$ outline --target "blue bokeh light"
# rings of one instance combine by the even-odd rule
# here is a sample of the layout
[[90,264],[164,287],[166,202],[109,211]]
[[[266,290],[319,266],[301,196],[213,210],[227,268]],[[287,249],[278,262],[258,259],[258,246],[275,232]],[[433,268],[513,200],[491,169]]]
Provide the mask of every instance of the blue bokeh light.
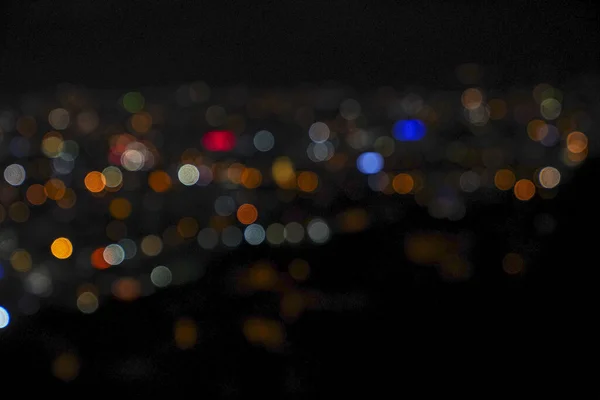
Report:
[[374,174],[378,172],[383,168],[384,162],[382,155],[378,153],[374,152],[367,152],[360,155],[357,159],[357,167],[359,171],[365,174]]
[[0,306],[0,329],[2,329],[8,326],[10,322],[10,315],[6,309],[4,307]]
[[393,136],[398,140],[403,141],[417,141],[421,139],[425,136],[426,130],[425,124],[421,121],[417,119],[411,119],[407,120],[400,120],[395,123],[392,129]]

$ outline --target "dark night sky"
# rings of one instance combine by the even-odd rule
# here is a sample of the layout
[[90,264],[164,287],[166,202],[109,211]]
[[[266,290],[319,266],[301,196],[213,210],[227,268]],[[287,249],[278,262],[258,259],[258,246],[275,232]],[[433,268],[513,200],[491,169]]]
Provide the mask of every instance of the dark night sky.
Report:
[[381,2],[337,1],[317,2],[288,0],[275,2],[193,1],[39,1],[11,3],[5,27],[6,43],[2,65],[3,85],[17,88],[45,86],[64,81],[100,86],[152,85],[198,79],[215,82],[282,84],[304,80],[317,81],[332,79],[358,84],[418,83],[447,86],[451,84],[453,68],[459,63],[473,61],[501,67],[492,83],[513,83],[515,78],[526,80],[538,76],[561,80],[566,74],[594,69],[599,64],[597,17],[592,1],[564,0],[556,4],[539,1],[473,2],[398,2],[386,0]]

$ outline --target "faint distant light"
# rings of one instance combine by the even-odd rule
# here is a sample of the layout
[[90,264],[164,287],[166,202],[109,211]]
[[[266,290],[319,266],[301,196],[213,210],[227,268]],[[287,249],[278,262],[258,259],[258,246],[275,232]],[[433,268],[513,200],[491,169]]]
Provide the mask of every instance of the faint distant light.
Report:
[[125,257],[125,253],[123,249],[120,245],[116,244],[110,244],[104,249],[103,253],[103,257],[106,262],[111,265],[119,265],[124,261]]
[[189,349],[195,346],[197,342],[198,336],[198,329],[196,324],[193,320],[186,318],[181,318],[175,323],[174,330],[174,337],[176,346],[180,349],[184,350]]
[[553,120],[559,117],[562,109],[561,103],[557,100],[553,98],[549,98],[542,101],[540,105],[540,112],[545,119],[549,120]]
[[66,161],[74,161],[78,157],[79,153],[79,146],[76,141],[70,140],[66,140],[61,147],[59,157]]
[[47,273],[38,270],[30,273],[27,277],[25,281],[25,286],[27,291],[38,296],[43,297],[49,297],[52,293],[52,281],[50,277]]
[[256,149],[262,152],[266,152],[270,150],[274,147],[275,140],[273,134],[270,132],[265,130],[261,130],[254,135],[253,142]]
[[541,142],[544,146],[549,147],[553,146],[558,143],[560,136],[560,135],[556,126],[548,124],[547,127],[547,132],[541,140]]
[[19,272],[27,272],[31,269],[32,265],[32,259],[30,253],[23,249],[17,249],[11,254],[10,259],[11,264],[14,269]]
[[142,94],[138,92],[129,92],[124,95],[122,100],[122,104],[125,110],[131,113],[135,113],[141,111],[145,104],[145,100]]
[[422,121],[414,119],[409,120],[403,120],[397,121],[394,125],[392,129],[393,135],[397,140],[404,141],[417,141],[421,139],[425,136],[426,129],[425,125]]
[[341,103],[340,108],[340,115],[345,119],[351,121],[357,119],[361,112],[361,107],[357,100],[351,99],[346,99]]
[[291,222],[285,225],[284,232],[284,239],[293,244],[299,243],[303,240],[304,236],[304,228],[300,223],[296,222]]
[[386,190],[386,189],[390,183],[390,179],[387,173],[381,171],[377,173],[369,175],[367,181],[368,179],[368,184],[370,188],[374,191],[378,192],[382,192]]
[[59,156],[62,151],[64,144],[64,142],[61,134],[57,132],[50,132],[45,135],[42,140],[41,147],[42,152],[49,158],[55,158]]
[[151,272],[150,277],[152,282],[156,287],[163,288],[169,285],[172,281],[172,273],[168,267],[162,266],[156,266]]
[[531,180],[525,179],[521,179],[515,183],[514,190],[515,197],[522,201],[526,201],[532,199],[535,194],[535,186]]
[[561,174],[556,168],[552,167],[545,167],[540,171],[539,176],[539,181],[542,187],[549,189],[556,187],[560,182],[561,178]]
[[476,172],[472,171],[467,171],[460,175],[460,186],[463,191],[468,192],[473,192],[477,190],[480,186],[480,181],[481,181],[480,177]]
[[317,174],[311,171],[303,171],[298,175],[297,180],[297,185],[299,189],[305,192],[314,192],[317,188],[319,183],[319,179]]
[[73,170],[75,166],[75,161],[71,160],[65,160],[62,158],[58,157],[53,159],[52,160],[52,167],[55,172],[60,175],[66,175],[70,174]]
[[167,172],[161,170],[157,170],[150,173],[148,177],[148,183],[151,188],[157,193],[161,193],[165,192],[170,189],[171,185],[171,179]]
[[516,180],[515,176],[513,172],[507,169],[501,169],[496,172],[494,178],[494,182],[496,187],[500,190],[505,191],[510,190],[513,186]]
[[16,129],[23,137],[28,138],[34,136],[37,130],[37,123],[35,118],[31,116],[23,116],[18,119]]
[[262,174],[259,169],[253,168],[244,168],[241,174],[240,179],[242,185],[249,189],[254,189],[260,186],[262,182]]
[[110,188],[115,188],[122,184],[123,178],[122,172],[118,167],[112,166],[108,166],[101,172],[104,176],[106,182],[106,186]]
[[266,232],[266,237],[268,242],[273,245],[279,245],[283,243],[285,239],[284,232],[285,226],[279,223],[274,223],[269,225]]
[[419,112],[423,107],[424,102],[421,96],[415,93],[409,93],[402,99],[400,103],[402,109],[406,114],[413,115]]
[[145,158],[143,153],[137,150],[133,149],[128,149],[122,153],[121,158],[121,164],[126,170],[131,171],[137,171],[141,170],[145,162]]
[[319,162],[323,161],[328,160],[333,156],[335,152],[335,148],[331,142],[326,141],[322,143],[311,143],[308,145],[307,152],[309,159],[314,162]]
[[474,125],[479,126],[483,126],[488,122],[489,118],[489,109],[481,104],[480,106],[474,109],[466,109],[466,115],[469,122]]
[[413,177],[409,174],[405,173],[400,173],[396,175],[392,181],[392,186],[395,191],[399,194],[408,194],[413,190],[414,186],[414,181]]
[[4,173],[4,177],[7,183],[13,186],[19,186],[25,181],[26,177],[26,173],[24,167],[18,164],[11,164],[5,168]]
[[206,186],[210,184],[212,182],[213,178],[213,174],[211,168],[205,165],[201,165],[198,169],[199,174],[199,178],[196,184],[200,186]]
[[190,98],[195,102],[203,102],[207,101],[210,96],[210,88],[205,82],[199,81],[191,84],[190,87]]
[[482,67],[475,63],[465,63],[456,67],[455,73],[457,77],[460,82],[466,85],[470,85],[475,84],[479,82],[483,75],[483,71]]
[[357,159],[357,167],[359,171],[365,174],[374,174],[378,172],[382,169],[384,165],[384,161],[382,156],[378,153],[374,152],[367,152],[360,155]]
[[205,148],[210,151],[217,152],[222,152],[231,151],[235,146],[235,135],[230,131],[210,131],[204,135],[202,139],[202,143]]
[[247,242],[252,245],[259,245],[265,240],[266,234],[264,229],[261,225],[257,224],[248,225],[244,231],[244,237]]
[[148,256],[157,256],[161,252],[163,248],[163,244],[161,238],[155,235],[149,235],[144,237],[141,242],[140,247],[143,253]]
[[70,122],[70,118],[69,113],[66,109],[62,108],[58,108],[51,111],[48,116],[48,120],[51,126],[55,129],[59,130],[63,130],[67,128]]
[[330,134],[330,130],[326,123],[320,122],[315,122],[310,126],[309,131],[309,136],[312,141],[316,143],[322,143],[329,139]]
[[87,314],[92,314],[97,310],[99,306],[99,302],[97,297],[93,292],[85,291],[78,296],[77,301],[77,307],[82,313]]
[[495,120],[499,120],[505,117],[507,112],[507,108],[505,100],[500,99],[491,99],[488,103],[489,111],[489,115],[490,119]]
[[300,259],[294,259],[288,266],[288,270],[290,274],[295,280],[300,281],[305,281],[308,277],[310,273],[310,267],[307,261]]
[[77,115],[77,125],[79,130],[84,134],[88,134],[94,131],[97,127],[99,123],[99,119],[97,113],[93,110],[91,110],[82,112]]
[[557,223],[555,219],[549,214],[544,213],[536,216],[534,220],[534,225],[538,234],[542,235],[546,235],[550,234],[555,230]]
[[128,199],[124,198],[114,198],[109,204],[109,211],[112,216],[117,219],[121,220],[126,219],[130,215],[132,211],[132,207],[131,203]]
[[218,235],[215,229],[211,228],[204,228],[198,233],[197,240],[199,245],[204,249],[214,249],[218,244]]
[[385,136],[381,136],[375,140],[374,145],[374,149],[379,153],[383,155],[381,156],[387,157],[391,156],[394,152],[395,148],[395,141],[391,137]]
[[65,259],[69,258],[72,254],[73,250],[73,246],[71,242],[68,238],[64,237],[59,237],[52,242],[50,248],[52,255],[58,259]]
[[371,144],[373,139],[373,135],[369,131],[362,129],[357,129],[349,133],[346,137],[347,142],[353,149],[357,150],[361,150],[367,147]]
[[523,270],[524,265],[524,261],[522,257],[518,254],[514,253],[507,253],[503,260],[503,269],[507,274],[514,275],[521,273]]
[[476,88],[469,88],[464,91],[461,97],[462,104],[466,109],[470,110],[474,110],[481,106],[483,100],[483,96],[480,90]]
[[152,117],[149,113],[145,112],[140,112],[142,113],[137,113],[131,116],[130,120],[131,126],[135,132],[140,133],[146,133],[151,129],[152,125]]
[[118,241],[119,246],[123,249],[124,253],[124,258],[127,259],[132,259],[137,253],[137,246],[133,240],[126,238],[122,239]]
[[321,219],[315,219],[308,223],[307,232],[310,239],[314,242],[320,244],[324,243],[328,241],[330,237],[330,231],[329,227],[327,223]]
[[215,200],[214,207],[217,214],[221,216],[229,216],[234,212],[236,208],[234,199],[230,196],[220,196]]
[[10,315],[9,313],[4,307],[0,306],[0,329],[4,329],[5,328],[9,325],[10,321]]
[[12,139],[9,146],[11,152],[14,157],[20,158],[27,157],[29,154],[31,145],[29,139],[25,137],[17,136]]
[[217,127],[224,124],[227,118],[227,114],[226,110],[222,107],[217,105],[209,106],[205,113],[206,121],[210,126]]
[[578,131],[569,133],[566,141],[567,149],[572,153],[579,154],[586,150],[588,145],[588,140],[587,136],[583,133]]
[[229,227],[224,228],[221,234],[221,239],[224,245],[231,248],[236,247],[240,245],[242,241],[242,233],[240,229],[236,227],[232,226],[227,226]]
[[543,140],[548,133],[548,125],[543,121],[538,119],[534,119],[529,122],[527,126],[527,132],[529,137],[533,140],[538,142]]
[[195,165],[189,164],[184,164],[179,168],[178,173],[178,178],[181,183],[187,186],[191,186],[197,183],[200,177],[200,173],[198,169]]
[[132,277],[122,277],[115,281],[112,286],[112,291],[115,297],[121,300],[126,301],[132,301],[138,298],[141,292],[141,287],[140,282],[136,279]]

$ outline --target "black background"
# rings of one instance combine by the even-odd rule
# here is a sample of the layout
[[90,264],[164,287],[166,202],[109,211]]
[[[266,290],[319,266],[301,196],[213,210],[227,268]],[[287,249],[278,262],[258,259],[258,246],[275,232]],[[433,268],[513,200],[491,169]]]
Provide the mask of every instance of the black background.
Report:
[[[467,284],[449,285],[418,278],[397,258],[404,232],[428,225],[426,214],[412,218],[409,226],[392,226],[336,239],[318,250],[300,250],[294,255],[245,250],[215,259],[206,280],[129,304],[112,302],[88,319],[62,310],[46,310],[22,323],[12,336],[0,338],[0,386],[26,391],[19,383],[68,390],[50,375],[51,347],[57,343],[74,344],[85,361],[77,384],[112,385],[120,382],[114,375],[116,362],[136,356],[154,359],[159,368],[152,382],[133,382],[136,390],[167,386],[180,389],[188,385],[199,395],[219,396],[285,392],[287,386],[297,390],[280,398],[304,398],[313,392],[391,389],[395,396],[417,381],[428,387],[455,388],[495,382],[493,387],[538,382],[545,388],[571,381],[571,376],[586,380],[582,360],[592,351],[588,339],[593,336],[595,262],[586,261],[595,256],[597,218],[597,160],[588,160],[571,183],[564,186],[552,206],[559,222],[557,233],[546,241],[532,273],[518,281],[485,275]],[[453,68],[464,61],[486,65],[486,84],[494,88],[548,82],[558,85],[565,80],[598,70],[600,60],[597,10],[592,1],[508,1],[500,2],[286,1],[262,2],[223,1],[38,1],[4,2],[2,25],[4,40],[0,70],[2,95],[49,89],[62,82],[81,83],[89,87],[133,89],[202,79],[216,85],[234,83],[283,86],[308,81],[319,83],[331,79],[360,87],[415,84],[441,89],[458,87]],[[239,329],[239,320],[253,305],[229,298],[222,290],[227,269],[240,262],[267,257],[288,261],[296,255],[313,260],[315,269],[329,269],[317,286],[340,291],[364,290],[372,300],[365,311],[352,313],[321,313],[307,316],[288,333],[293,338],[294,352],[275,355],[247,345]],[[204,344],[193,352],[161,351],[172,338],[172,309],[201,321]],[[485,263],[497,249],[483,234],[475,263]],[[501,208],[484,210],[464,223],[476,225],[508,211]],[[366,249],[375,245],[384,249],[376,261]]]

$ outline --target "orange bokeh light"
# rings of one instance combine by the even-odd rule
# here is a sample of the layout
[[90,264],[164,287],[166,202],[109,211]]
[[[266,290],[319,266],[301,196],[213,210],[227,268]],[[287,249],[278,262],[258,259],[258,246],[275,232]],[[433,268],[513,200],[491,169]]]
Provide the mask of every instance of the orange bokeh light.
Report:
[[243,224],[248,225],[253,223],[257,220],[258,216],[258,212],[255,206],[247,203],[240,206],[237,211],[237,217],[239,221]]
[[526,179],[521,179],[515,183],[514,189],[514,193],[516,197],[520,200],[525,201],[530,200],[534,196],[536,191],[534,183],[530,180]]
[[87,174],[84,179],[84,183],[86,187],[90,192],[94,193],[98,193],[102,191],[106,186],[106,180],[104,176],[101,172],[96,171],[92,171]]

